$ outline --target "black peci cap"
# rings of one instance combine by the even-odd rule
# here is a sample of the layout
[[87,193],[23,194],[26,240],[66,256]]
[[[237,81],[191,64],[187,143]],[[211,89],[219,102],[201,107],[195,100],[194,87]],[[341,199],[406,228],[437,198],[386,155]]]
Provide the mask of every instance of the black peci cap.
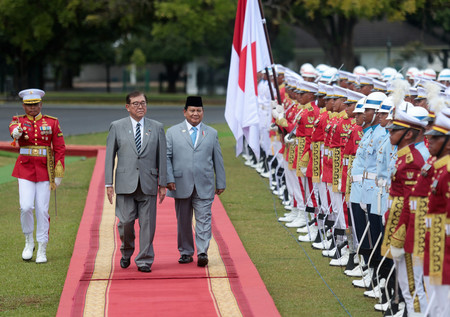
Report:
[[189,106],[198,107],[203,107],[202,100],[203,99],[199,96],[188,96],[186,100],[185,108],[186,110]]

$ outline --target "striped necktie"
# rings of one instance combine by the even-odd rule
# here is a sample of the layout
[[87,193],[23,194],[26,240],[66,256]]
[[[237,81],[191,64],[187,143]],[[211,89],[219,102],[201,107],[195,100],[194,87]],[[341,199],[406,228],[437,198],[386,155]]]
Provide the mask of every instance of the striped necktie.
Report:
[[141,149],[141,130],[140,128],[141,124],[139,123],[138,122],[136,126],[136,130],[135,139],[136,147],[138,154],[140,153]]
[[193,127],[191,128],[193,132],[192,132],[190,136],[191,136],[191,139],[194,146],[195,146],[195,143],[197,135],[197,127]]

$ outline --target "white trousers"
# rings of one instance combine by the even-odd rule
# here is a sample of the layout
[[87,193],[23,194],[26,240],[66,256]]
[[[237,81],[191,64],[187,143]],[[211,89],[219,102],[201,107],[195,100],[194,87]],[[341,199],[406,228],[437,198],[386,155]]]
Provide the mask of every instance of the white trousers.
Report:
[[291,196],[293,196],[297,203],[297,207],[301,209],[301,210],[305,210],[305,204],[301,190],[298,176],[296,174],[296,170],[292,170],[288,168],[289,163],[285,160],[283,158],[283,165],[285,173],[286,184],[288,191]]
[[[413,269],[415,289],[415,294],[411,294],[409,286],[407,266],[405,256],[398,259],[394,259],[395,265],[397,269],[398,277],[398,281],[402,291],[408,313],[414,313],[414,296],[418,297],[420,305],[420,312],[423,313],[425,312],[427,305],[427,301],[425,292],[422,281],[423,275],[423,267],[418,260],[413,261]],[[410,254],[406,254],[406,256],[411,256]]]
[[320,208],[322,213],[327,214],[329,213],[330,209],[330,204],[328,200],[327,191],[327,187],[326,183],[322,182],[318,183],[314,183],[315,186],[317,186],[318,194],[319,195],[315,197],[320,197]]
[[36,230],[36,240],[39,242],[48,242],[49,226],[50,217],[48,211],[49,207],[50,193],[49,181],[37,182],[33,182],[18,178],[20,207],[21,213],[20,215],[23,234],[29,234],[34,232],[34,222],[33,209],[36,209],[36,221],[37,225]]
[[[434,317],[444,317],[449,316],[450,310],[450,285],[436,285],[430,284],[429,276],[424,276],[424,279],[427,291],[428,296],[428,300],[431,306],[429,308],[429,316]],[[432,297],[434,297],[432,303],[430,302]]]

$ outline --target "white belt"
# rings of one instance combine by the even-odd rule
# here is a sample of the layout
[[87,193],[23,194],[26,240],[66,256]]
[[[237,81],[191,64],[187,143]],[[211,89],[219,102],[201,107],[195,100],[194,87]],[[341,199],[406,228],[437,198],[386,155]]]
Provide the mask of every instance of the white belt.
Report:
[[353,176],[352,177],[352,181],[355,182],[361,182],[363,178],[363,175],[355,175]]
[[364,171],[363,176],[364,179],[375,180],[375,179],[377,175],[378,174],[374,173],[365,172]]
[[[425,218],[426,229],[427,228],[431,228],[432,224],[432,218]],[[449,236],[450,234],[450,224],[446,224],[445,227],[446,235]]]
[[24,155],[41,156],[46,156],[47,154],[47,149],[43,148],[20,148],[20,154]]

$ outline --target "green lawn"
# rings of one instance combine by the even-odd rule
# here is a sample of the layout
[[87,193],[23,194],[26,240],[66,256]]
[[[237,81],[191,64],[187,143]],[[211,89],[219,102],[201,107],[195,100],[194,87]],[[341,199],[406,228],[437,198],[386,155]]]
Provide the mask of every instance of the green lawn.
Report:
[[[270,193],[268,180],[262,178],[252,169],[244,166],[242,158],[235,158],[235,141],[227,126],[223,124],[213,126],[218,130],[227,174],[227,189],[220,197],[248,253],[259,272],[266,286],[282,316],[347,316],[342,303],[352,316],[381,316],[373,310],[374,300],[363,297],[361,289],[354,288],[351,284],[351,279],[342,274],[340,268],[331,267],[319,251],[312,250],[309,244],[297,242],[295,229],[287,229],[276,220],[284,211],[279,201]],[[48,249],[49,262],[44,265],[22,262],[20,255],[25,241],[20,228],[17,187],[15,182],[0,184],[0,188],[4,202],[0,208],[0,220],[3,224],[3,229],[0,234],[2,241],[8,242],[1,248],[0,267],[0,315],[15,316],[50,316],[55,315],[67,270],[95,159],[83,160],[79,159],[67,165],[67,169],[63,184],[58,190],[58,219],[51,218],[51,239]],[[66,144],[105,144],[106,133],[66,137]],[[9,164],[4,162],[12,158],[0,156],[0,166]],[[52,217],[54,206],[52,197],[51,204]],[[315,268],[321,273],[321,278]]]

